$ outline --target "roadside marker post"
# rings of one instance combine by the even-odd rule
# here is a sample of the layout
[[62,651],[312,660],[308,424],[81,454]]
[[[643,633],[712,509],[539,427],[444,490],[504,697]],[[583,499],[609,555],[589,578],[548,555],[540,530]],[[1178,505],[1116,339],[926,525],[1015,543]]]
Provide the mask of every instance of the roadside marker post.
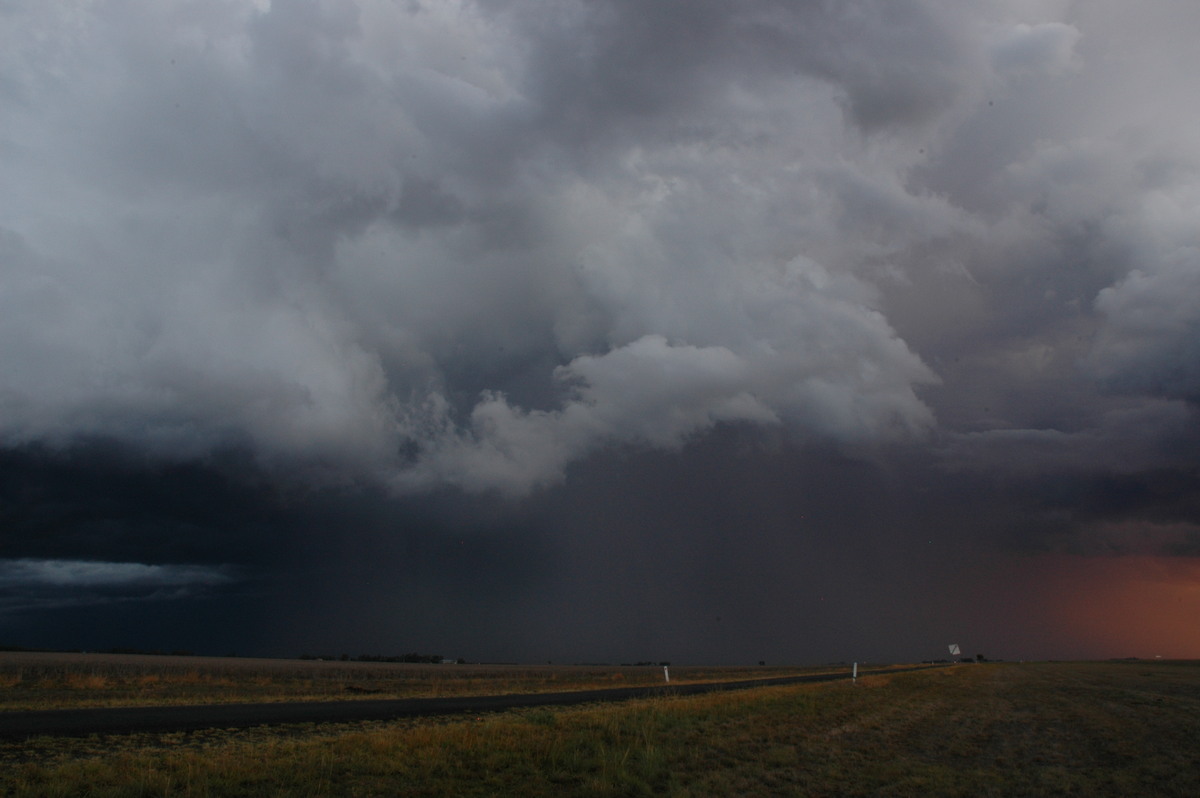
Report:
[[663,665],[664,676],[665,682],[668,683],[670,682],[669,675],[668,666]]
[[856,683],[857,677],[858,663],[854,661],[853,665],[852,676],[852,683]]

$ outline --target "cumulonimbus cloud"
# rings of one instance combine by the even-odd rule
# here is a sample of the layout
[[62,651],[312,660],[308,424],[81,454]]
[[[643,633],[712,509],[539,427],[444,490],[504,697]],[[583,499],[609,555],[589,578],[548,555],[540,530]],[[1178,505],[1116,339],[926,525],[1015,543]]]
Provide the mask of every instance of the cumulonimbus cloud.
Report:
[[[336,479],[376,478],[405,490],[447,484],[516,494],[561,479],[570,463],[609,444],[675,448],[720,423],[782,426],[799,436],[859,441],[921,436],[935,421],[920,387],[937,381],[925,357],[889,315],[909,287],[989,267],[1012,273],[1027,253],[1078,224],[1130,241],[1103,208],[1070,211],[1054,197],[1108,186],[1137,194],[1155,186],[1059,160],[1042,140],[1070,123],[1038,89],[1089,78],[1088,42],[1103,41],[1103,26],[1056,18],[1030,21],[998,4],[865,3],[696,3],[672,12],[618,0],[564,5],[555,15],[524,2],[393,3],[341,0],[288,3],[6,3],[0,57],[0,182],[0,440],[6,445],[104,435],[170,457],[196,457],[225,446],[246,447],[278,472]],[[1092,371],[1169,396],[1194,396],[1194,374],[1168,384],[1152,364],[1172,361],[1196,325],[1177,297],[1192,287],[1184,236],[1172,252],[1092,278],[1090,300],[1106,319]],[[1175,309],[1169,330],[1141,326],[1144,304]],[[1058,150],[1084,152],[1086,137],[1071,128]],[[1111,147],[1119,132],[1096,127],[1091,138]],[[990,148],[973,131],[1006,131]],[[986,97],[1012,106],[997,120]]]
[[[50,44],[9,55],[12,136],[3,169],[24,199],[5,205],[1,436],[8,444],[102,434],[180,457],[223,445],[249,445],[267,462],[378,475],[399,486],[451,483],[516,492],[559,479],[568,463],[610,443],[674,447],[721,422],[786,425],[808,434],[862,439],[921,431],[932,419],[913,389],[932,376],[878,312],[868,283],[807,256],[806,234],[821,226],[822,198],[807,195],[819,179],[830,193],[846,184],[795,140],[777,137],[766,105],[787,98],[821,103],[816,114],[796,108],[784,117],[826,138],[841,135],[843,111],[820,77],[753,90],[715,74],[714,92],[655,107],[627,108],[615,94],[576,110],[592,118],[593,142],[570,138],[553,117],[572,108],[543,70],[557,36],[594,36],[602,49],[618,31],[580,29],[542,30],[532,58],[521,56],[526,19],[450,4],[409,12],[375,4],[329,3],[226,5],[188,16],[178,7],[81,6],[70,16],[19,3],[5,13]],[[608,54],[576,66],[572,80],[600,89]],[[715,125],[713,113],[745,105],[741,117]],[[899,192],[893,214],[925,202]],[[711,68],[699,59],[679,77]],[[704,9],[718,27],[727,15]],[[621,130],[647,125],[634,139]]]

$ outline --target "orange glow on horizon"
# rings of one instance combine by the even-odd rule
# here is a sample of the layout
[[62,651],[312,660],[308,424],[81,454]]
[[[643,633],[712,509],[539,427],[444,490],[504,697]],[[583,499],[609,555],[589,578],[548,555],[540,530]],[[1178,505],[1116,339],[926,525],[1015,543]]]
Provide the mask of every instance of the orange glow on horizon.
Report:
[[1146,556],[1124,557],[1075,557],[1055,555],[1040,559],[1038,570],[1047,588],[1043,596],[1047,620],[1088,657],[1200,658],[1200,560]]

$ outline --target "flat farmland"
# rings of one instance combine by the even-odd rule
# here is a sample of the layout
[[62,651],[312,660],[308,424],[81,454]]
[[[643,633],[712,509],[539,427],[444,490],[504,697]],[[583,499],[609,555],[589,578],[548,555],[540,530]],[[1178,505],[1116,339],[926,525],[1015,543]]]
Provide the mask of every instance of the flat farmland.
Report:
[[329,725],[305,725],[226,731],[33,739],[0,745],[0,794],[18,796],[81,795],[520,795],[527,796],[591,795],[1102,796],[1200,796],[1200,664],[1142,661],[1113,663],[996,663],[863,677],[858,680],[761,688],[738,692],[642,699],[612,704],[507,711],[480,715]]
[[[86,653],[0,652],[0,711],[255,702],[275,702],[436,697],[551,692],[664,684],[662,666],[461,664],[427,664],[318,660],[294,660]],[[834,667],[670,667],[671,682],[677,684],[782,677],[839,670],[849,672],[849,666]]]

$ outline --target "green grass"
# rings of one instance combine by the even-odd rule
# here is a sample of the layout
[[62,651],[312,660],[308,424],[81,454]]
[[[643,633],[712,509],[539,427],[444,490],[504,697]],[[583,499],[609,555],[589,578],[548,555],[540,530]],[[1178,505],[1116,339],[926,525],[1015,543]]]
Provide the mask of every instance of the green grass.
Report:
[[97,738],[80,741],[44,740],[0,746],[0,794],[16,796],[434,795],[609,796],[646,795],[697,796],[753,795],[922,796],[1191,796],[1200,795],[1200,665],[1167,663],[972,665],[940,670],[861,678],[857,684],[829,683],[573,708],[531,710],[426,721],[298,727],[180,735]]

